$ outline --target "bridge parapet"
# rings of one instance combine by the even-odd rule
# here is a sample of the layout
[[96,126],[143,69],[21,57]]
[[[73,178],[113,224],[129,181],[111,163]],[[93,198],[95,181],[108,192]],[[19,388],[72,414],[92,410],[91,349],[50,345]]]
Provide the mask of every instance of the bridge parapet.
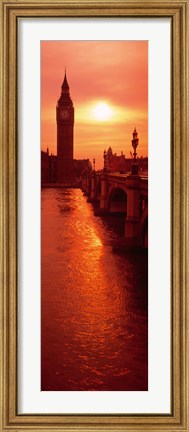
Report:
[[91,176],[89,175],[82,178],[82,180],[81,187],[83,192],[85,196],[90,196],[91,190]]
[[89,186],[90,184],[90,189],[88,191],[88,200],[86,201],[91,202],[95,202],[96,200],[96,191],[97,177],[95,172],[94,170],[90,176],[90,181]]
[[108,196],[108,174],[105,172],[103,172],[100,177],[101,186],[100,203],[100,209],[105,211],[106,212],[107,212]]
[[[96,210],[96,215],[109,214],[110,212],[110,204],[113,191],[122,190],[126,196],[125,207],[124,204],[116,206],[119,210],[125,208],[125,236],[126,240],[129,245],[141,245],[141,236],[145,237],[143,232],[141,235],[141,230],[144,230],[145,223],[141,222],[145,210],[145,218],[147,218],[148,198],[148,178],[143,176],[138,175],[101,172],[103,173],[96,173],[93,171],[82,183],[82,187],[84,194],[88,196],[88,202],[99,202],[99,210]],[[121,200],[124,196],[120,194]],[[114,202],[114,208],[115,206],[115,200]]]

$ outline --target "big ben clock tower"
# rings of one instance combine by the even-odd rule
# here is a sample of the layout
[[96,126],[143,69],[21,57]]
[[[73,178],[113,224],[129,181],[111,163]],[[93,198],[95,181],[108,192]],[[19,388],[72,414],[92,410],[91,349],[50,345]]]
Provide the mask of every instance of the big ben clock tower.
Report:
[[65,73],[64,80],[61,89],[61,95],[58,101],[56,109],[57,133],[57,183],[72,184],[74,180],[73,153],[73,139],[74,117],[74,110],[73,103],[70,97],[69,86],[67,81],[66,72]]

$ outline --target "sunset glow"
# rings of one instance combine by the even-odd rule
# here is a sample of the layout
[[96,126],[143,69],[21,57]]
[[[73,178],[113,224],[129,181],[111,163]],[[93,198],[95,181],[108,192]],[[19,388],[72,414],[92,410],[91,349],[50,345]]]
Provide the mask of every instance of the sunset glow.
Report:
[[41,146],[44,151],[49,147],[49,152],[55,154],[57,150],[56,111],[56,105],[60,95],[66,65],[68,82],[75,112],[74,135],[74,159],[81,159],[88,158],[92,161],[95,156],[96,162],[96,168],[102,168],[103,162],[103,151],[110,146],[119,155],[122,150],[126,157],[130,157],[132,133],[135,125],[139,135],[138,155],[144,157],[148,155],[148,41],[42,41],[41,46]]
[[112,109],[111,108],[108,104],[104,102],[100,102],[93,108],[92,113],[93,116],[95,120],[100,121],[105,121],[110,120],[113,115]]

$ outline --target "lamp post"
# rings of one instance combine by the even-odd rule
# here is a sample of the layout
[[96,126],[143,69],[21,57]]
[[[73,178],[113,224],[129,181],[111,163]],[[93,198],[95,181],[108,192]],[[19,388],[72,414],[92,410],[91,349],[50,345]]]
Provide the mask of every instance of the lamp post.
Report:
[[95,172],[95,158],[93,158],[93,172]]
[[136,157],[137,155],[136,150],[139,142],[138,133],[136,130],[136,126],[133,132],[132,146],[134,150],[133,157],[134,155],[134,158],[132,166],[132,175],[138,175],[138,163],[136,161]]

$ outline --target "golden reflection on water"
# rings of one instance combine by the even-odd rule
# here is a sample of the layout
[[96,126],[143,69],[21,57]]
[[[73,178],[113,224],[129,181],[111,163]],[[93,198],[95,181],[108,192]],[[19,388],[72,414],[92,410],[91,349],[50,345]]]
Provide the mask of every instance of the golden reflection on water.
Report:
[[114,229],[116,221],[94,217],[92,206],[87,203],[80,190],[59,190],[54,189],[42,191],[42,342],[42,390],[142,390],[147,389],[147,264],[146,257],[128,257],[116,255],[112,251],[112,242],[119,238],[119,233]]

